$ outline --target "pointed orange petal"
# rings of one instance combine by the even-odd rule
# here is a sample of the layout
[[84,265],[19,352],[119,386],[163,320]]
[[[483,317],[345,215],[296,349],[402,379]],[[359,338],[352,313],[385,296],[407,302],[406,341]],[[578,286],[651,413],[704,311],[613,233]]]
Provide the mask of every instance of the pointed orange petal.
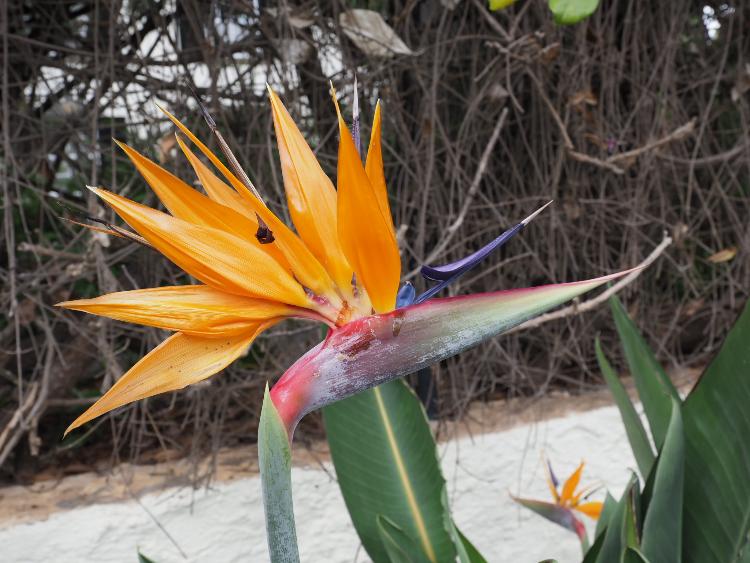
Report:
[[560,499],[560,503],[564,503],[570,501],[580,481],[581,474],[585,463],[582,461],[578,467],[564,483]]
[[363,166],[352,137],[336,104],[339,123],[340,139],[338,161],[338,233],[344,253],[355,272],[358,280],[365,288],[376,312],[387,312],[394,308],[400,279],[401,263],[391,219],[384,216],[377,197]]
[[303,307],[312,306],[303,289],[274,259],[256,245],[227,232],[199,225],[195,225],[121,197],[102,189],[90,188],[103,199],[130,225],[158,250],[182,269],[208,285],[230,293],[273,300]]
[[115,141],[131,160],[165,206],[174,216],[194,224],[203,225],[228,231],[249,240],[257,232],[257,222],[240,213],[224,205],[211,200],[157,164],[142,155],[124,143]]
[[66,433],[97,417],[125,404],[158,394],[183,388],[207,378],[226,367],[243,353],[258,334],[268,327],[270,323],[260,323],[252,330],[240,335],[226,336],[222,338],[208,338],[180,333],[174,334],[144,357],[125,374],[93,405],[80,416],[67,428]]
[[[257,215],[252,205],[238,193],[222,181],[189,149],[181,138],[177,136],[178,143],[194,169],[199,180],[210,197],[223,206],[231,209],[235,212],[231,214],[224,213],[225,216],[231,215],[232,222],[239,223],[236,214],[242,217],[249,223],[251,227],[243,226],[243,233],[251,229],[253,242],[258,240],[255,236],[258,230]],[[291,272],[291,267],[280,246],[274,243],[264,244],[258,243],[263,250],[270,255],[287,270]],[[263,205],[256,199],[257,205]]]
[[276,240],[273,244],[278,245],[291,267],[297,280],[317,295],[327,298],[334,308],[340,308],[343,302],[334,289],[334,283],[328,273],[299,237],[292,231],[246,187],[236,177],[207,146],[203,143],[183,124],[174,116],[165,109],[160,108],[169,118],[200,150],[219,170],[230,183],[233,188],[242,196],[272,231]]
[[388,197],[384,171],[381,141],[381,106],[378,100],[376,107],[366,161],[365,170],[371,184],[383,216],[389,223],[392,230],[395,233]]
[[56,306],[108,317],[126,322],[136,323],[189,334],[219,337],[223,335],[246,333],[261,321],[287,316],[323,319],[312,312],[278,302],[229,294],[204,285],[187,285],[185,286],[161,287],[112,293],[94,298],[63,302]]
[[603,502],[594,501],[580,504],[574,509],[594,519],[599,519],[603,506]]
[[293,222],[300,236],[313,253],[321,262],[345,295],[352,298],[352,269],[342,251],[337,234],[336,192],[331,181],[322,169],[317,159],[278,96],[269,88],[269,92],[289,211]]
[[215,201],[240,213],[254,217],[255,212],[252,207],[242,196],[229,186],[218,178],[189,148],[178,134],[175,134],[178,144],[190,163],[203,187],[210,198]]

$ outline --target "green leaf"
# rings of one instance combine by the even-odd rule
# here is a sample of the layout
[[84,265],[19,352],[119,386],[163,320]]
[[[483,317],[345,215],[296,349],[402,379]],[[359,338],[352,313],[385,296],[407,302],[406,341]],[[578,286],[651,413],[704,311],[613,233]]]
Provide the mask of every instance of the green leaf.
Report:
[[669,423],[671,408],[671,397],[679,400],[679,395],[661,366],[657,361],[653,353],[626,312],[618,298],[614,296],[610,298],[612,312],[629,367],[646,414],[657,451],[661,450]]
[[412,538],[407,535],[404,531],[387,518],[381,515],[376,515],[376,521],[381,540],[391,563],[430,563],[422,551],[417,545]]
[[682,412],[686,440],[685,459],[685,482],[683,540],[683,558],[686,563],[724,563],[737,561],[749,549],[747,543],[750,521],[750,410],[750,302],[747,303],[741,316],[729,333],[720,350],[686,400]]
[[637,505],[639,502],[639,496],[637,489],[633,489],[628,497],[625,505],[625,509],[622,532],[622,544],[624,548],[638,548],[639,544],[637,520]]
[[605,531],[616,508],[617,502],[611,494],[607,492],[600,515],[595,530],[595,538],[597,538]]
[[487,563],[482,555],[457,527],[454,522],[450,513],[447,489],[444,486],[441,496],[443,510],[444,524],[452,540],[456,550],[458,559],[462,563]]
[[645,429],[622,383],[601,349],[599,338],[597,338],[595,344],[596,354],[600,369],[612,394],[621,416],[629,442],[641,474],[645,478],[651,470],[655,457]]
[[627,519],[632,513],[634,516],[633,505],[633,498],[638,492],[638,480],[636,475],[633,475],[621,498],[618,502],[613,512],[606,530],[601,548],[596,559],[597,563],[611,563],[620,561],[623,552],[627,545],[626,531],[629,524]]
[[458,535],[459,543],[461,545],[457,545],[458,556],[461,563],[487,563],[487,561],[484,557],[472,543],[466,537],[458,528],[454,526],[454,529]]
[[452,561],[457,555],[447,527],[443,495],[445,483],[440,470],[435,442],[421,403],[403,380],[396,380],[323,408],[324,419],[333,462],[344,499],[356,530],[369,556],[377,563],[389,561],[376,521],[378,515],[384,516],[415,540],[425,556],[432,561]]
[[595,11],[599,4],[599,0],[549,0],[549,7],[553,14],[556,23],[563,25],[575,24],[588,17]]
[[266,531],[271,563],[299,563],[299,558],[292,500],[291,469],[291,450],[288,436],[282,420],[270,396],[266,385],[258,432],[258,455],[266,522]]
[[644,522],[641,549],[646,558],[663,563],[681,563],[683,496],[685,456],[685,443],[680,404],[677,400],[672,399],[672,414],[664,445],[655,470],[654,484]]
[[138,552],[138,563],[156,563],[151,559],[149,558],[144,555],[139,551]]
[[625,551],[622,558],[623,563],[649,563],[648,559],[644,555],[643,553],[636,548],[628,547]]
[[[584,558],[582,563],[595,563],[601,550],[605,538],[606,532],[606,527],[599,531],[598,531],[595,540],[591,546],[585,554]],[[616,500],[615,505],[616,507]]]

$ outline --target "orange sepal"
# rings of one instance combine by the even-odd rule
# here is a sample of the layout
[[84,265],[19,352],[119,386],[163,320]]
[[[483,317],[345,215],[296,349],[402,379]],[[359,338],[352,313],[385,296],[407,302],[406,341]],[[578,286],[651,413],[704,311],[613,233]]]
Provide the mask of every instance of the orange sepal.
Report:
[[560,502],[565,503],[572,500],[575,491],[580,481],[581,474],[584,466],[584,462],[581,462],[577,468],[565,482],[563,486],[560,498]]
[[303,307],[313,306],[303,289],[274,259],[256,245],[224,231],[190,223],[98,188],[89,188],[103,199],[132,227],[158,250],[185,271],[210,286],[231,293],[273,300]]
[[220,339],[177,333],[168,338],[138,362],[125,374],[95,403],[74,421],[67,429],[65,434],[87,422],[120,406],[154,395],[183,388],[207,378],[223,369],[243,353],[259,333],[269,326],[272,322],[258,324],[252,331],[239,335],[227,336]]
[[276,240],[273,244],[278,245],[300,283],[317,295],[327,298],[333,308],[338,309],[343,305],[341,299],[334,289],[334,282],[320,263],[310,251],[301,239],[288,227],[234,175],[208,147],[203,143],[183,124],[173,115],[164,109],[160,108],[169,118],[199,149],[219,170],[230,183],[233,188],[244,198],[272,231]]
[[111,293],[90,299],[83,299],[58,303],[57,306],[107,317],[127,322],[208,337],[221,337],[228,334],[243,334],[254,328],[258,322],[276,318],[295,316],[326,321],[312,311],[269,300],[246,297],[227,293],[204,285],[184,285],[152,288]]
[[322,169],[317,159],[280,99],[270,88],[268,88],[289,211],[293,222],[300,236],[316,257],[322,262],[342,292],[348,297],[352,297],[352,268],[348,263],[339,243],[337,228],[337,197],[335,189],[331,181]]
[[401,267],[397,243],[392,226],[392,220],[384,216],[377,197],[363,166],[352,137],[344,121],[334,96],[339,123],[340,140],[338,162],[338,232],[343,250],[357,277],[357,281],[364,286],[376,312],[387,312],[394,308],[400,279]]
[[179,134],[175,134],[179,146],[190,163],[209,198],[240,213],[254,217],[255,212],[253,208],[242,196],[229,186],[218,178],[190,149],[182,139]]
[[376,105],[365,167],[366,174],[371,184],[382,214],[390,226],[392,231],[395,233],[388,197],[387,188],[384,172],[381,138],[381,106],[379,100]]
[[578,511],[594,519],[598,519],[600,515],[603,508],[603,503],[598,501],[589,502],[580,504],[573,509]]

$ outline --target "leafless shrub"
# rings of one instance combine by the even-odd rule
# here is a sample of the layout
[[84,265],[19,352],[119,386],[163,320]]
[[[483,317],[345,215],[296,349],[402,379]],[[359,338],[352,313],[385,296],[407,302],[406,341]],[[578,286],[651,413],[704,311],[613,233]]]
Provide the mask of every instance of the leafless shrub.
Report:
[[[474,249],[549,198],[558,201],[528,231],[452,291],[478,291],[581,278],[629,267],[647,256],[667,229],[676,241],[664,257],[626,292],[624,301],[664,360],[694,365],[706,362],[749,293],[750,270],[748,100],[750,36],[748,3],[607,1],[590,20],[571,28],[555,27],[543,0],[520,2],[503,13],[491,14],[480,1],[384,3],[381,14],[405,45],[400,54],[362,52],[355,33],[340,26],[344,3],[318,1],[295,6],[237,1],[0,0],[2,69],[2,163],[3,241],[0,259],[4,316],[0,323],[0,477],[24,478],[27,471],[76,459],[87,464],[107,456],[144,461],[253,441],[262,384],[278,376],[299,354],[321,337],[320,328],[290,321],[260,339],[245,359],[203,385],[131,406],[114,417],[104,417],[67,442],[59,441],[64,426],[162,337],[156,331],[57,310],[51,305],[69,297],[174,283],[182,274],[155,253],[126,241],[95,236],[61,220],[61,202],[74,209],[115,220],[82,186],[95,183],[157,205],[109,137],[127,140],[185,178],[193,177],[174,149],[172,131],[152,102],[161,102],[208,138],[184,81],[191,76],[227,138],[274,209],[283,213],[283,196],[264,81],[279,89],[330,173],[335,176],[336,126],[327,83],[331,79],[349,108],[353,73],[357,73],[368,119],[374,99],[382,98],[385,111],[385,158],[396,223],[403,226],[403,264],[412,277],[421,262],[454,259]],[[458,415],[470,399],[542,393],[554,386],[578,391],[598,381],[591,344],[597,331],[615,351],[608,313],[602,309],[496,340],[433,369],[444,415]],[[484,171],[476,168],[502,116],[504,120]],[[739,249],[733,260],[713,264],[707,257],[730,246]],[[320,431],[314,417],[306,423],[307,437]]]

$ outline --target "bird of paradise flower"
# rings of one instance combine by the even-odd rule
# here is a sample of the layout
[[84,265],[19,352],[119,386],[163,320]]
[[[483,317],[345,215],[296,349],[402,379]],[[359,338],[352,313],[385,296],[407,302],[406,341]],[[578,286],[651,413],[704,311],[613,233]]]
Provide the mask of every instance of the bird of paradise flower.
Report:
[[[310,411],[451,356],[627,272],[581,282],[437,299],[430,299],[523,229],[540,209],[473,254],[449,265],[422,268],[423,277],[436,284],[418,297],[410,283],[400,284],[401,261],[386,188],[381,141],[381,106],[376,106],[365,164],[359,153],[359,116],[355,102],[353,136],[343,118],[332,88],[340,135],[336,189],[326,174],[277,95],[268,87],[288,207],[296,233],[270,210],[232,153],[204,107],[200,107],[230,166],[226,165],[177,118],[163,110],[180,131],[176,138],[204,190],[205,195],[126,145],[118,143],[169,212],[155,210],[98,187],[90,188],[139,234],[111,225],[98,229],[152,246],[202,284],[132,290],[61,303],[62,307],[169,330],[174,333],[132,367],[104,395],[69,426],[66,433],[122,405],[199,382],[215,374],[239,357],[260,333],[284,319],[293,317],[322,322],[330,328],[327,338],[300,358],[275,384],[270,395],[291,437],[298,420]],[[190,149],[183,134],[223,176],[223,180]]]
[[560,484],[552,468],[551,464],[548,460],[546,464],[547,476],[547,483],[554,502],[547,502],[522,498],[510,495],[514,501],[547,519],[575,533],[578,537],[583,547],[584,553],[588,548],[588,541],[584,524],[576,515],[576,513],[583,514],[595,520],[599,519],[604,503],[597,501],[588,501],[589,496],[597,489],[596,485],[578,489],[585,462],[581,462],[574,472],[567,478],[560,489]]

